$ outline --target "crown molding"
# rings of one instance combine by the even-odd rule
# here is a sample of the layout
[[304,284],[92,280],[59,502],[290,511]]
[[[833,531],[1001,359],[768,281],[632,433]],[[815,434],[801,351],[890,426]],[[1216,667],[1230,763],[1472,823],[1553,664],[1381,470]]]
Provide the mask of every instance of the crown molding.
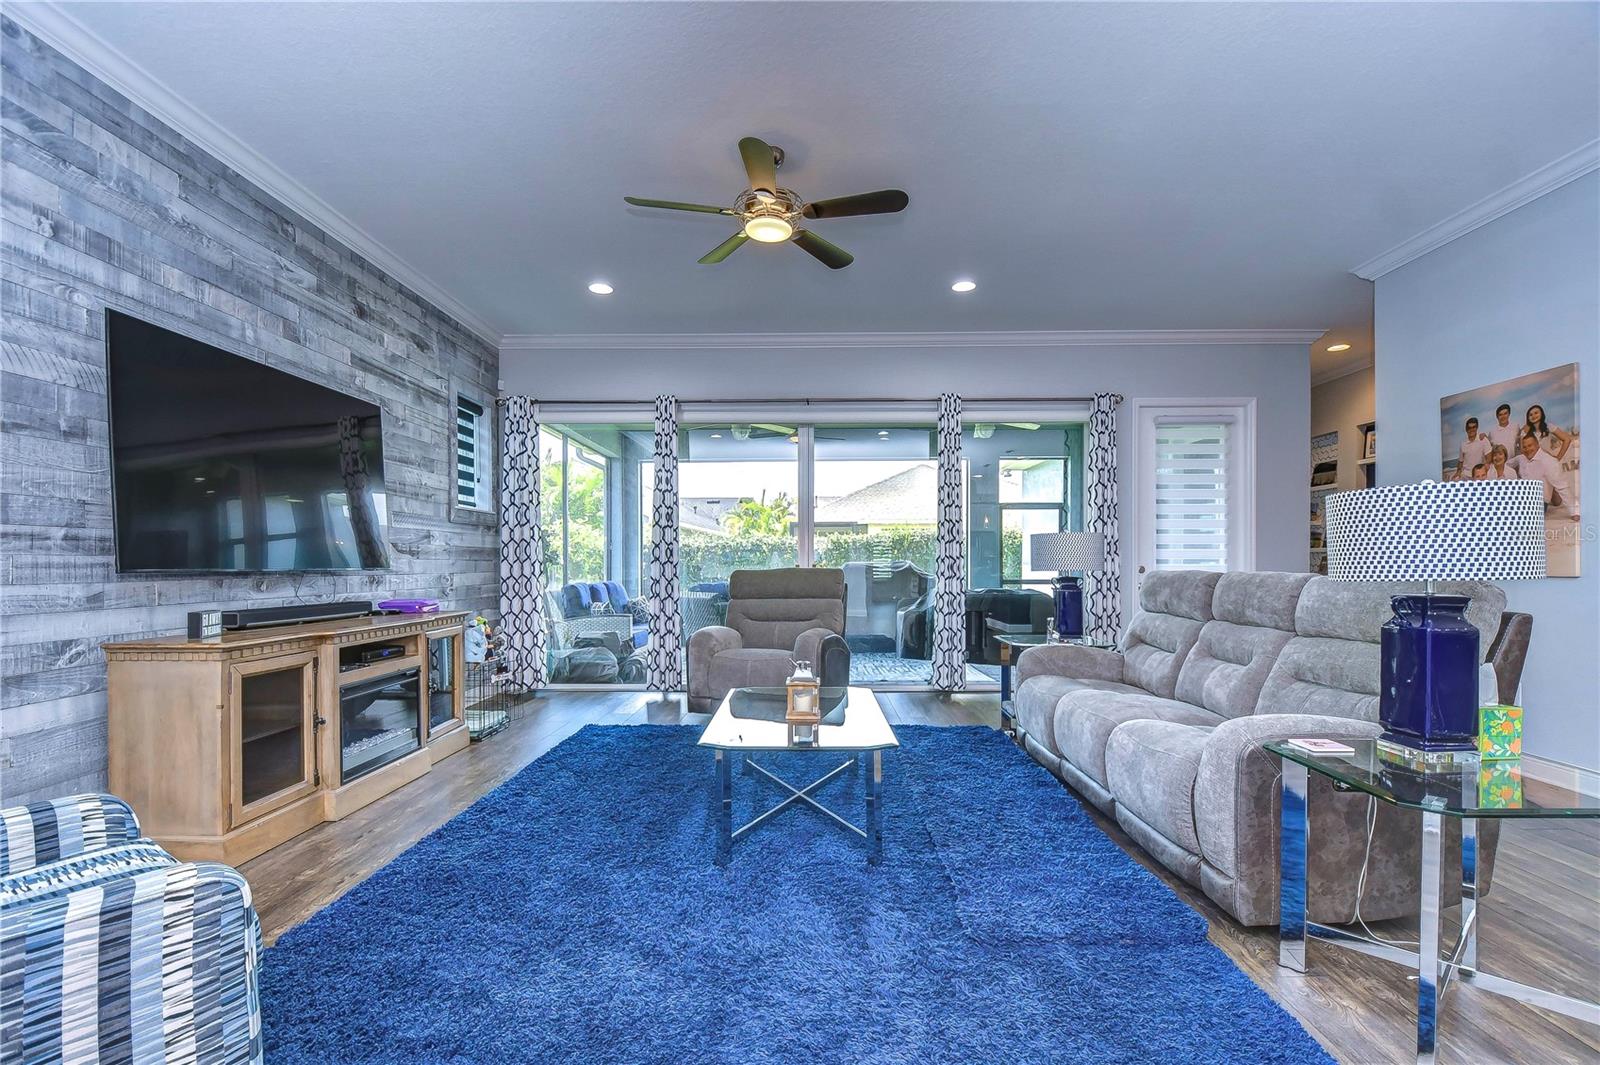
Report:
[[1353,268],[1350,272],[1366,280],[1372,281],[1484,225],[1600,168],[1600,139],[1588,143],[1419,233],[1409,239]]
[[501,338],[501,351],[536,350],[713,350],[732,349],[835,348],[1064,347],[1195,345],[1308,345],[1324,334],[1324,329],[1247,329],[1239,330],[1101,330],[1055,331],[794,333],[695,333],[569,334],[545,335],[511,334]]
[[1314,387],[1371,369],[1375,366],[1375,359],[1369,354],[1365,359],[1356,364],[1342,366],[1332,371],[1314,375],[1310,379],[1310,385]]
[[158,79],[50,0],[32,2],[6,4],[3,14],[46,42],[201,148],[371,262],[491,345],[498,344],[501,334],[490,322],[425,276],[419,270],[224,127],[196,109]]

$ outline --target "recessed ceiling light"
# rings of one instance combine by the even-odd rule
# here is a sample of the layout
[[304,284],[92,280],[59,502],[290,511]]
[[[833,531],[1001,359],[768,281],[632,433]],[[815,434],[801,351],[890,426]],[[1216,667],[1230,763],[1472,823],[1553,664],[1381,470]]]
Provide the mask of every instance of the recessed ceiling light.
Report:
[[591,283],[587,286],[589,291],[594,294],[601,295],[608,295],[614,292],[613,286],[602,281],[596,281]]
[[886,438],[890,435],[888,430],[881,430],[876,434],[881,438]]
[[1329,345],[1326,349],[1329,353],[1334,353],[1346,351],[1351,348],[1351,344],[1347,343]]
[[974,291],[977,287],[974,281],[967,279],[955,281],[951,286],[952,291],[959,293],[964,293]]
[[722,439],[722,433],[710,433],[710,439]]

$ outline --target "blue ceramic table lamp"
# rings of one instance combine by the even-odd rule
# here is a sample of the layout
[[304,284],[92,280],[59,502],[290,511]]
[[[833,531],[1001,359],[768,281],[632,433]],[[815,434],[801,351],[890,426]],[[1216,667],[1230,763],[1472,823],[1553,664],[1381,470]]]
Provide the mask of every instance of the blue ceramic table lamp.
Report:
[[1479,630],[1466,618],[1469,596],[1439,593],[1436,581],[1505,581],[1543,578],[1546,570],[1542,486],[1538,480],[1424,482],[1333,494],[1327,499],[1325,524],[1329,578],[1346,581],[1424,581],[1421,592],[1392,596],[1393,615],[1381,632],[1382,667],[1379,718],[1386,730],[1379,742],[1444,758],[1476,749],[1479,715],[1478,671],[1483,660]]
[[1104,538],[1099,532],[1059,532],[1034,534],[1030,538],[1031,565],[1033,569],[1054,570],[1060,574],[1053,582],[1056,632],[1064,639],[1077,639],[1083,636],[1083,591],[1078,577],[1068,574],[1099,572],[1104,566]]

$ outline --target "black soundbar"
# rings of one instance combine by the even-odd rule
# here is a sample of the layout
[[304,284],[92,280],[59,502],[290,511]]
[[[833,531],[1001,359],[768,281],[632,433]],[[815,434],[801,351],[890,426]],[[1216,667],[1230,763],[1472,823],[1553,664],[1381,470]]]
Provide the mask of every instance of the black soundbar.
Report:
[[323,604],[299,604],[286,607],[264,608],[230,611],[222,610],[222,628],[229,631],[262,627],[367,616],[375,612],[371,601],[343,601]]

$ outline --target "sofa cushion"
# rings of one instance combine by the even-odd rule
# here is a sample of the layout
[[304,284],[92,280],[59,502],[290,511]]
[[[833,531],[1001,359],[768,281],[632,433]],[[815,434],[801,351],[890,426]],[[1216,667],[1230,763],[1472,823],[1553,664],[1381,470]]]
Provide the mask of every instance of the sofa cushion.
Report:
[[1140,609],[1129,624],[1123,643],[1125,662],[1123,680],[1157,696],[1170,699],[1174,696],[1176,680],[1184,660],[1192,648],[1203,624],[1212,618],[1211,607],[1220,573],[1194,570],[1153,571],[1144,577],[1139,590]]
[[738,570],[732,574],[726,624],[740,633],[746,648],[771,648],[791,652],[800,633],[814,627],[823,627],[842,635],[845,631],[843,570],[833,568],[787,568],[771,570]]
[[1190,854],[1200,854],[1200,837],[1195,830],[1194,789],[1206,737],[1211,736],[1211,726],[1164,721],[1129,721],[1114,728],[1106,745],[1106,784],[1120,807]]
[[1279,654],[1262,688],[1255,713],[1307,713],[1372,721],[1377,719],[1380,678],[1380,649],[1378,644],[1334,638],[1297,636],[1291,639]]
[[1135,720],[1115,727],[1106,746],[1106,770],[1108,787],[1117,803],[1166,839],[1191,854],[1200,854],[1193,804],[1193,790],[1204,745],[1212,727],[1157,720]]
[[1231,572],[1221,575],[1216,585],[1212,608],[1212,618],[1222,621],[1294,632],[1297,605],[1302,591],[1313,578],[1312,574],[1277,572]]
[[[1381,628],[1392,615],[1390,600],[1395,595],[1420,593],[1423,587],[1417,582],[1343,582],[1317,576],[1307,583],[1296,606],[1295,630],[1298,635],[1353,640],[1375,644],[1380,640]],[[1506,603],[1504,590],[1483,582],[1443,581],[1436,587],[1439,594],[1464,595],[1472,599],[1467,611],[1467,619],[1479,629],[1481,652],[1485,658],[1497,632]]]
[[1090,689],[1105,692],[1139,693],[1139,689],[1117,681],[1075,678],[1053,675],[1038,675],[1025,680],[1016,691],[1013,702],[1015,716],[1019,727],[1058,758],[1061,754],[1055,736],[1054,722],[1058,703],[1063,695],[1069,692]]
[[1273,628],[1213,619],[1204,625],[1193,648],[1183,662],[1175,687],[1176,698],[1229,718],[1253,713],[1263,686],[1281,650],[1293,638],[1292,633]]
[[1076,691],[1064,695],[1058,704],[1054,719],[1054,749],[1077,769],[1103,787],[1107,785],[1105,762],[1105,747],[1113,730],[1125,723],[1138,720],[1155,720],[1202,725],[1215,725],[1221,720],[1216,714],[1181,701],[1166,699],[1146,694],[1120,694],[1105,692]]
[[1201,621],[1172,615],[1142,611],[1132,619],[1123,643],[1124,669],[1123,680],[1149,693],[1169,699],[1175,695],[1176,681],[1184,662],[1197,640],[1203,625]]
[[1145,575],[1139,587],[1139,603],[1141,611],[1172,615],[1202,622],[1213,618],[1212,606],[1218,581],[1222,574],[1213,571],[1195,570],[1156,570]]
[[[1380,638],[1383,624],[1393,615],[1389,604],[1393,595],[1417,593],[1421,587],[1414,582],[1339,582],[1320,576],[1307,583],[1297,604],[1295,622],[1297,636],[1284,647],[1264,682],[1256,713],[1309,713],[1371,721],[1377,719],[1381,676]],[[1480,630],[1480,652],[1487,657],[1505,602],[1504,591],[1483,582],[1440,582],[1440,593],[1471,596],[1467,616]]]
[[705,691],[722,692],[737,687],[782,685],[791,672],[792,657],[789,651],[780,649],[743,647],[718,652],[711,659],[707,673]]

